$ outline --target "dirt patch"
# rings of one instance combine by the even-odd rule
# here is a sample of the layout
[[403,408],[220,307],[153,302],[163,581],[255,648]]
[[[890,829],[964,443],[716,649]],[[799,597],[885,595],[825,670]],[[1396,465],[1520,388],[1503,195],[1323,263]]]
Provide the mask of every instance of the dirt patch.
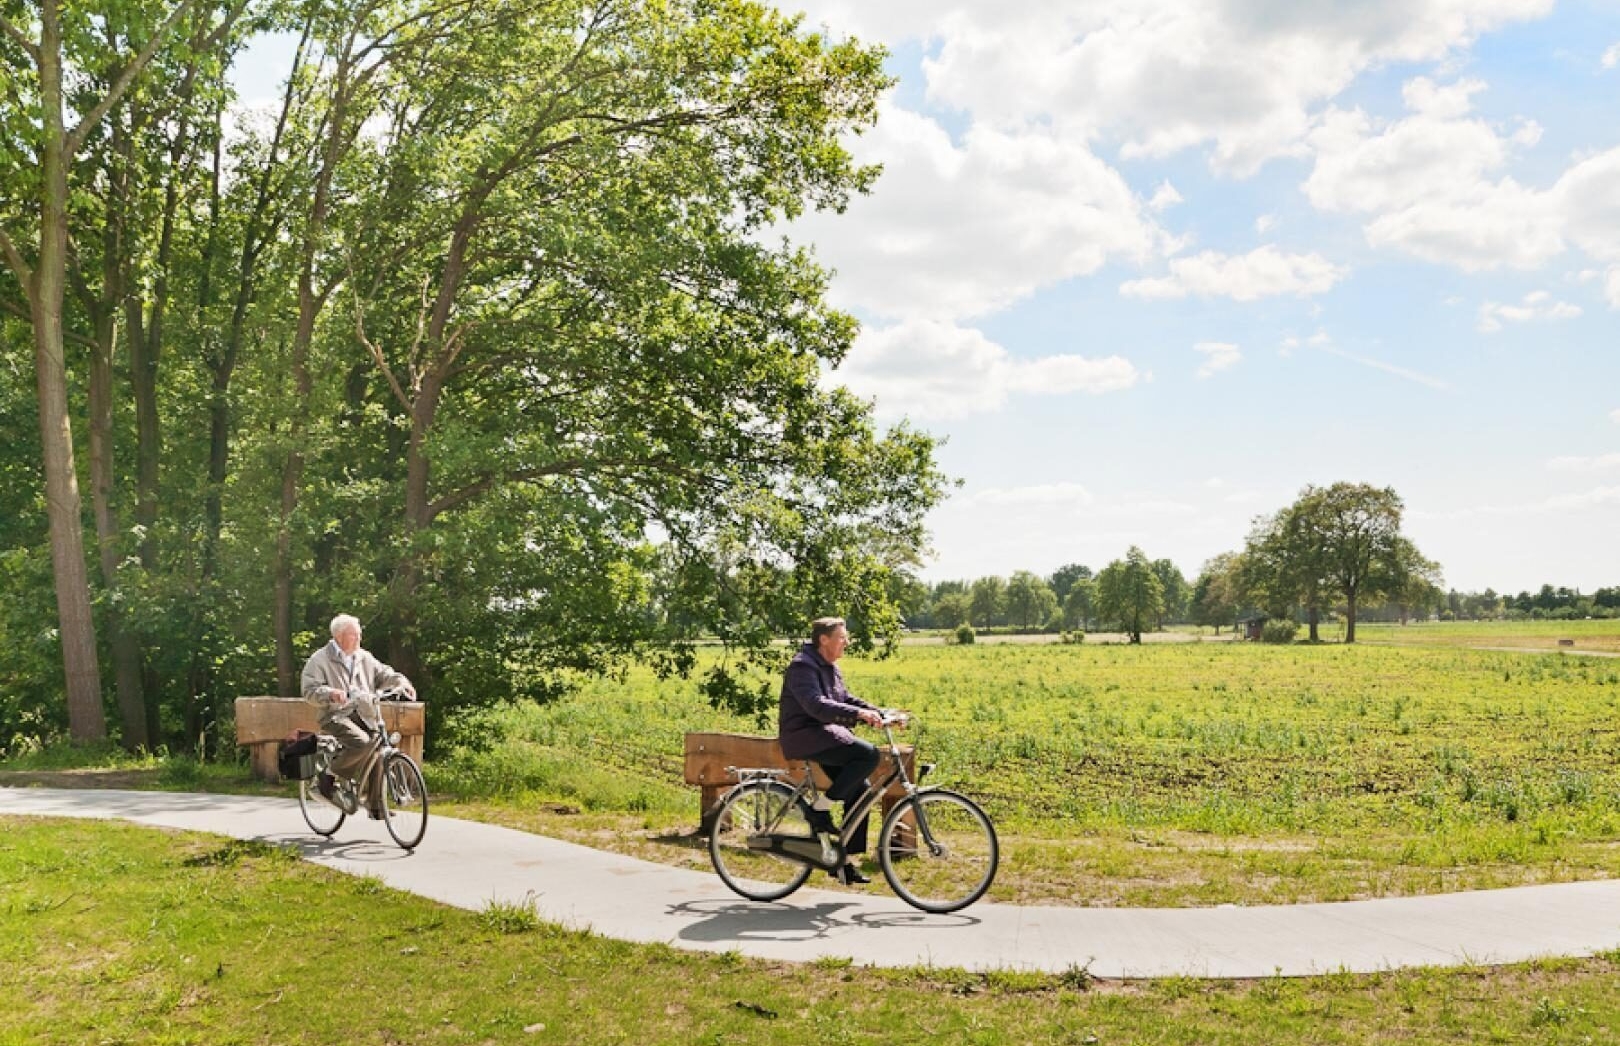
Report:
[[99,769],[80,769],[57,771],[0,771],[0,786],[93,789],[150,789],[159,785],[159,771],[155,769],[129,770]]

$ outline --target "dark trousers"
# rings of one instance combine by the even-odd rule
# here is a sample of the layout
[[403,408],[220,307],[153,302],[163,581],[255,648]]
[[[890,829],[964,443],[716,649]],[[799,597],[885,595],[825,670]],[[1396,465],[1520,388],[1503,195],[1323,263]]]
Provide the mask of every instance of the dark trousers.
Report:
[[[826,792],[827,798],[843,801],[846,824],[852,802],[858,800],[868,786],[868,777],[879,764],[882,756],[873,745],[863,740],[857,739],[850,744],[837,746],[814,754],[808,758],[820,766],[832,781]],[[867,846],[867,824],[869,817],[863,816],[849,840],[847,851],[852,854],[865,853]]]

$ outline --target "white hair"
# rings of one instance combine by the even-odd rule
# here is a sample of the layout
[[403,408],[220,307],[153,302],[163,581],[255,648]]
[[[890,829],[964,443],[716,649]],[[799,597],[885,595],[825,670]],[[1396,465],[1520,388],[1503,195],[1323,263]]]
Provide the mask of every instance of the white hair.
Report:
[[332,619],[330,625],[330,634],[334,639],[338,637],[340,633],[351,627],[358,631],[361,629],[360,621],[352,615],[346,614],[339,614]]

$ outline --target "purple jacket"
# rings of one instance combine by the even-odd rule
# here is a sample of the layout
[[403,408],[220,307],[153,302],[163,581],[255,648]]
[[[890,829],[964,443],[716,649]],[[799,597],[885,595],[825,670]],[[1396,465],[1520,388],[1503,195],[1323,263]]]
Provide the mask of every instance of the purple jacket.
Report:
[[779,707],[779,740],[784,756],[791,759],[804,759],[825,750],[853,743],[855,738],[848,728],[857,724],[859,710],[877,708],[848,692],[838,667],[821,657],[814,645],[806,643],[793,658],[785,673]]

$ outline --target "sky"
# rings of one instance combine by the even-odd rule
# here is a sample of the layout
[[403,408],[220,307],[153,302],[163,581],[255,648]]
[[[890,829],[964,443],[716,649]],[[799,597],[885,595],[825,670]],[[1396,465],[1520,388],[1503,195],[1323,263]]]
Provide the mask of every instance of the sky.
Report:
[[[959,484],[928,519],[932,547],[920,574],[931,582],[1084,564],[1097,571],[1135,545],[1194,577],[1209,557],[1240,549],[1255,518],[1288,506],[1306,486],[1346,481],[1393,487],[1405,502],[1404,531],[1460,591],[1620,586],[1620,0],[1112,0],[781,0],[815,30],[886,46],[895,84],[874,127],[849,143],[858,159],[885,168],[873,191],[840,214],[811,215],[781,230],[832,269],[831,300],[863,322],[852,352],[825,378],[871,400],[881,424],[907,423],[943,439],[938,462]],[[271,96],[292,42],[268,37],[237,73],[243,100]]]
[[1252,0],[1248,2],[983,0],[786,0],[831,36],[884,44],[896,83],[875,127],[850,143],[858,159],[885,167],[873,191],[839,215],[814,215],[785,230],[833,270],[832,301],[863,321],[857,344],[828,379],[872,400],[881,423],[907,422],[944,439],[939,463],[960,484],[929,519],[932,553],[920,573],[932,581],[1086,564],[1096,571],[1135,545],[1194,576],[1208,557],[1240,549],[1255,517],[1288,506],[1306,486],[1346,481],[1393,487],[1405,502],[1404,530],[1459,591],[1620,586],[1620,0]]

